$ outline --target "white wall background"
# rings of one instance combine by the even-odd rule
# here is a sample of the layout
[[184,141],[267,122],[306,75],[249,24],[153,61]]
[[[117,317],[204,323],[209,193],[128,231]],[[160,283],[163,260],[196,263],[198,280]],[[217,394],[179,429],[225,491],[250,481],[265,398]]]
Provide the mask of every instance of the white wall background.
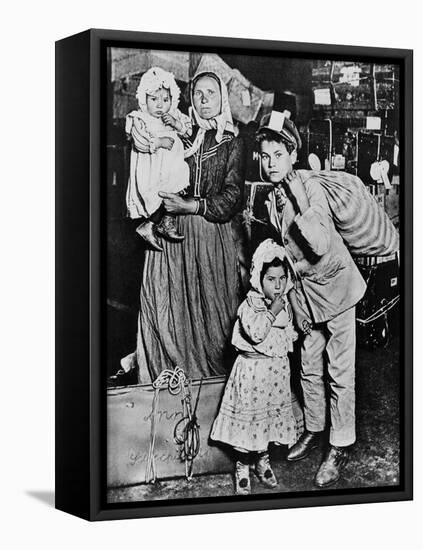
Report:
[[54,79],[54,41],[91,27],[256,38],[293,41],[336,43],[415,49],[415,164],[416,254],[423,235],[418,209],[423,200],[421,159],[422,85],[422,31],[416,2],[410,0],[377,2],[331,2],[327,0],[233,2],[226,0],[191,1],[74,0],[66,2],[40,0],[36,2],[15,0],[2,4],[0,43],[1,47],[0,126],[1,154],[0,211],[1,267],[0,271],[1,359],[2,390],[0,400],[0,540],[3,548],[60,548],[64,550],[81,547],[118,548],[228,548],[233,544],[241,549],[291,546],[318,549],[333,546],[340,548],[417,548],[421,540],[422,502],[423,433],[421,348],[420,343],[422,293],[420,285],[422,260],[416,256],[415,317],[415,502],[410,502],[159,519],[90,524],[57,511],[46,503],[54,486]]

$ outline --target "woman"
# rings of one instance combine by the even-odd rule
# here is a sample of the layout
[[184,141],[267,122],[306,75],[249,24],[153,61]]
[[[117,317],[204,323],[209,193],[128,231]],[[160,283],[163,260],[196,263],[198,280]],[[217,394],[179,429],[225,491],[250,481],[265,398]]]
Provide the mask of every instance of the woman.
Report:
[[140,382],[150,382],[165,368],[181,367],[189,377],[213,376],[228,373],[233,360],[230,350],[230,337],[237,310],[241,300],[239,268],[235,244],[232,233],[231,220],[241,210],[244,180],[244,159],[242,141],[234,137],[226,85],[215,73],[201,73],[194,78],[191,90],[192,113],[195,124],[192,137],[185,140],[185,155],[190,171],[190,184],[188,192],[184,197],[170,193],[161,193],[167,212],[177,216],[177,230],[186,237],[182,243],[162,242],[163,252],[147,250],[140,292],[140,309],[136,355]]

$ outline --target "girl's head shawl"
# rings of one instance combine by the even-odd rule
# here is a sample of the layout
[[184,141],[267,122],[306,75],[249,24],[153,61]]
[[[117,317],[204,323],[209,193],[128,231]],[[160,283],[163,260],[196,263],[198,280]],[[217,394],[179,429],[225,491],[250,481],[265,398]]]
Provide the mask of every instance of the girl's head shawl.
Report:
[[264,264],[272,262],[275,258],[279,258],[287,268],[287,284],[284,291],[286,295],[293,286],[293,280],[294,268],[284,248],[276,243],[275,241],[269,238],[264,241],[259,245],[254,253],[252,260],[250,272],[250,284],[253,290],[260,294],[261,297],[264,297],[261,281],[261,274]]

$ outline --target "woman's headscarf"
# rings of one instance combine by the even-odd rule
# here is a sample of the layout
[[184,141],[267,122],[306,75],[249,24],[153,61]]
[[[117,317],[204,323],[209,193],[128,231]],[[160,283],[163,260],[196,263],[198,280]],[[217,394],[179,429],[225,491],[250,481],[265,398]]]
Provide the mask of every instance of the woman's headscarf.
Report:
[[269,238],[264,241],[259,245],[254,253],[252,260],[250,274],[251,274],[250,283],[253,290],[260,294],[261,297],[264,297],[261,280],[261,274],[264,264],[272,262],[275,258],[279,258],[287,268],[287,283],[284,292],[286,295],[293,286],[293,274],[295,273],[294,268],[284,248],[271,239]]
[[152,67],[142,76],[136,93],[139,105],[142,112],[147,112],[147,104],[146,106],[147,95],[151,95],[158,90],[162,88],[168,89],[171,97],[171,104],[170,113],[175,112],[179,105],[180,91],[173,74],[159,67]]
[[[229,103],[228,93],[226,85],[219,75],[212,72],[207,71],[198,73],[194,78],[191,87],[191,92],[190,96],[191,100],[190,114],[199,129],[191,147],[185,151],[185,158],[193,155],[200,147],[203,142],[206,131],[214,129],[216,132],[215,139],[217,143],[221,142],[224,131],[228,131],[234,134],[234,128]],[[219,114],[211,119],[205,119],[200,116],[194,107],[193,96],[195,85],[201,77],[208,77],[214,79],[218,84],[220,88],[221,100],[221,108]]]

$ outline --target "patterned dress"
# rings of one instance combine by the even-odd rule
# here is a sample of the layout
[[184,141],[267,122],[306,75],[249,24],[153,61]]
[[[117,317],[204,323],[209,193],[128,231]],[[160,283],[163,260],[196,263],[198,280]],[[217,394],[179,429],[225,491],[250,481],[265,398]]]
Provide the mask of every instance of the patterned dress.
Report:
[[232,342],[239,352],[228,380],[219,412],[212,429],[211,439],[223,442],[243,451],[265,451],[271,441],[280,444],[293,445],[297,439],[296,426],[292,405],[288,352],[292,350],[292,343],[297,337],[292,325],[292,317],[287,302],[285,307],[276,318],[268,309],[264,298],[259,297],[255,291],[250,291],[246,300],[241,304],[234,330]]
[[240,275],[237,252],[232,232],[231,219],[241,210],[244,184],[244,170],[243,141],[226,132],[218,144],[215,139],[215,130],[206,131],[201,148],[191,157],[187,159],[190,171],[189,195],[206,199],[206,210],[196,215],[177,216],[177,229],[185,238],[182,243],[175,243],[162,239],[163,252],[148,250],[146,254],[140,293],[140,310],[136,357],[140,372],[141,383],[153,381],[163,369],[180,366],[190,378],[206,377],[227,374],[234,361],[230,341],[232,329],[241,299]]

